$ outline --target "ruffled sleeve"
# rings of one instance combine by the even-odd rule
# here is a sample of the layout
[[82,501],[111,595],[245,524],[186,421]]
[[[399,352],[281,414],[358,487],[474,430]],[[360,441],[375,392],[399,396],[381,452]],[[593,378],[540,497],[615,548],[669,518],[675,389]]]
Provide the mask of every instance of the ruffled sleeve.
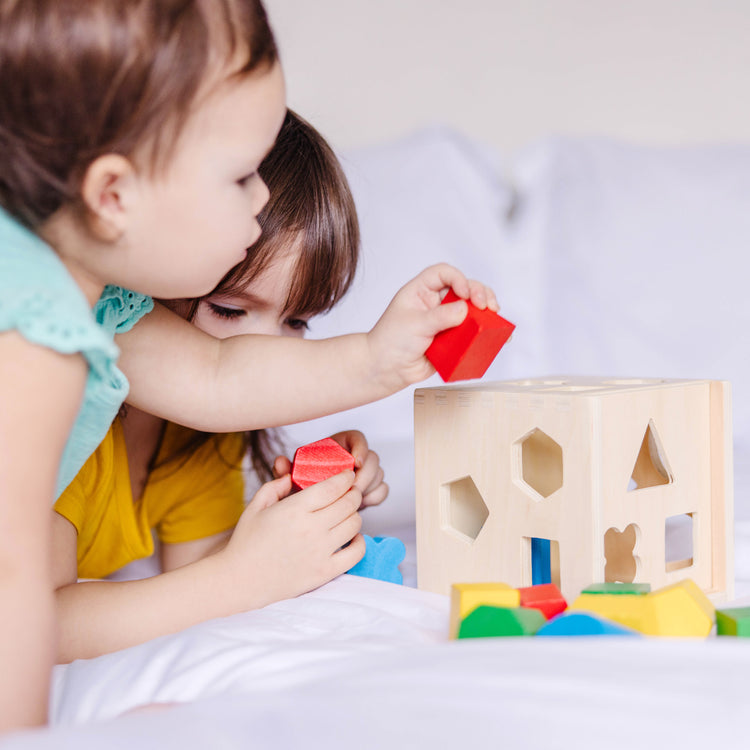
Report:
[[145,315],[153,309],[153,301],[151,297],[118,286],[108,285],[104,290],[94,309],[94,315],[96,320],[105,330],[113,335],[127,332]]
[[114,333],[125,332],[153,307],[152,298],[115,287],[107,287],[100,305],[103,322],[99,323],[82,292],[56,253],[40,238],[21,225],[0,208],[0,331],[15,330],[30,342],[66,354],[80,353],[88,363],[89,369],[82,405],[64,450],[58,476],[57,495],[65,488],[105,436],[129,389],[128,381],[116,365],[119,351],[113,340]]

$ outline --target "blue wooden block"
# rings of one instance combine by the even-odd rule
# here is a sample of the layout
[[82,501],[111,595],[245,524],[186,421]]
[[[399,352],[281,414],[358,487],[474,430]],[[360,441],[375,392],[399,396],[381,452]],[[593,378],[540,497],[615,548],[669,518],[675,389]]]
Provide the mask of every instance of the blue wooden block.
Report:
[[583,612],[572,612],[568,614],[562,614],[549,621],[538,630],[536,636],[641,636],[637,632],[612,621]]
[[405,556],[405,544],[395,537],[371,537],[363,534],[366,544],[366,553],[360,562],[347,572],[351,574],[381,580],[398,584],[403,584],[403,578],[398,566],[403,560]]

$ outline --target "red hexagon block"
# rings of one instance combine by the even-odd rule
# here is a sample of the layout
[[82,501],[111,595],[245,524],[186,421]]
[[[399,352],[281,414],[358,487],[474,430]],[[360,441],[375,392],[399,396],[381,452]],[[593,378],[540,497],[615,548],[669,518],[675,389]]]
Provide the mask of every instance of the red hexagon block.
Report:
[[354,459],[352,455],[331,438],[324,439],[302,446],[295,452],[291,473],[293,486],[297,489],[303,489],[347,469],[354,470]]
[[[438,333],[425,354],[445,382],[478,378],[482,377],[515,328],[514,324],[488,309],[481,310],[468,302],[469,311],[466,318],[460,325]],[[445,304],[461,299],[450,289],[441,303]]]

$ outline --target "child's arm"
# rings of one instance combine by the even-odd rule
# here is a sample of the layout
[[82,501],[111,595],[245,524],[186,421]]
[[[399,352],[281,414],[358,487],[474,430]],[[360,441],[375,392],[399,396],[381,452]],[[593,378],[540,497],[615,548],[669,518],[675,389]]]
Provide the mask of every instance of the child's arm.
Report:
[[200,560],[223,549],[232,535],[231,530],[200,539],[177,543],[160,543],[160,567],[162,572],[167,572]]
[[365,544],[359,532],[361,520],[357,512],[362,495],[351,487],[354,480],[353,472],[343,473],[286,498],[291,489],[290,477],[286,476],[263,485],[245,511],[227,544],[219,551],[195,562],[145,580],[122,582],[95,581],[65,584],[56,592],[60,629],[59,661],[91,657],[130,646],[158,636],[174,632],[202,621],[256,608],[312,590],[351,568],[364,556]]
[[[244,335],[221,340],[212,338],[161,306],[116,340],[123,352],[119,363],[132,384],[128,401],[142,410],[196,429],[219,432],[278,426],[314,418],[382,398],[432,374],[435,370],[423,355],[437,332],[461,324],[467,313],[466,298],[479,307],[498,309],[493,293],[482,284],[468,281],[456,268],[443,264],[428,268],[399,291],[372,331],[316,341],[285,337]],[[441,292],[450,286],[463,300],[441,306]]]
[[49,565],[50,513],[61,455],[78,410],[83,392],[87,370],[84,360],[78,355],[64,355],[29,343],[15,332],[0,333],[0,392],[3,396],[0,412],[0,528],[4,531],[0,548],[0,600],[2,607],[0,632],[0,731],[41,724],[46,721],[49,681],[54,655],[54,624],[53,591]]

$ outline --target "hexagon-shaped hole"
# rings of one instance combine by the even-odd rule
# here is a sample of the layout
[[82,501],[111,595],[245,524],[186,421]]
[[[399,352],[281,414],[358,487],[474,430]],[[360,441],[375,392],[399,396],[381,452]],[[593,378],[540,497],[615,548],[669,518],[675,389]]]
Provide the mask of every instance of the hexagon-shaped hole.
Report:
[[537,495],[545,499],[563,486],[563,457],[561,445],[540,429],[536,428],[515,443],[520,450],[520,461],[521,475],[519,479]]
[[443,485],[443,491],[446,495],[447,523],[453,529],[472,540],[476,539],[484,525],[489,515],[489,510],[473,480],[468,476]]

